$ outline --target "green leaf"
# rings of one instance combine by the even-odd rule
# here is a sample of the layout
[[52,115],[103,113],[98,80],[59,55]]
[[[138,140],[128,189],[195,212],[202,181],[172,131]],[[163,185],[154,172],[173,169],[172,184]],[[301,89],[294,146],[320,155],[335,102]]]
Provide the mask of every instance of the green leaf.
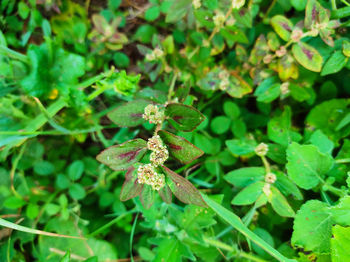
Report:
[[287,158],[288,162],[286,166],[287,168],[289,177],[300,187],[304,189],[310,189],[316,187],[323,179],[325,175],[332,167],[334,162],[332,157],[328,155],[321,153],[316,146],[312,145],[300,145],[294,142],[287,148]]
[[64,255],[60,261],[61,262],[70,262],[70,251],[67,251],[65,255]]
[[292,48],[292,52],[294,56],[298,63],[299,63],[304,67],[311,71],[318,72],[320,72],[322,68],[323,60],[323,59],[319,52],[313,47],[305,43],[301,42],[294,44]]
[[325,254],[329,253],[330,249],[330,241],[332,233],[332,221],[330,213],[326,209],[328,204],[315,200],[310,200],[303,205],[297,213],[295,217],[292,237],[291,241],[294,246],[302,248],[306,251],[310,251],[314,252],[318,254]]
[[226,140],[225,143],[231,153],[237,156],[245,156],[250,154],[253,153],[255,148],[257,144],[256,144],[255,140],[245,139],[233,139],[231,140]]
[[157,19],[159,17],[160,13],[160,7],[158,6],[154,6],[150,7],[150,8],[146,10],[145,15],[145,19],[148,21],[153,21]]
[[265,169],[262,167],[245,167],[247,168],[242,168],[234,170],[225,175],[224,179],[228,182],[234,185],[234,186],[242,188],[247,186],[258,181],[262,181],[264,179],[265,173]]
[[74,162],[69,165],[68,170],[68,175],[70,179],[74,181],[80,179],[84,171],[84,162],[80,160],[75,160]]
[[182,19],[188,12],[192,7],[192,0],[173,0],[171,6],[167,12],[166,18],[165,21],[167,23],[174,23]]
[[334,222],[342,226],[350,226],[350,196],[346,196],[342,198],[341,198],[338,204],[329,208],[330,213]]
[[129,57],[124,53],[122,52],[115,52],[113,56],[113,60],[117,68],[125,68],[129,67],[130,61]]
[[52,174],[55,170],[55,168],[53,164],[47,161],[43,160],[44,161],[36,162],[34,165],[34,172],[40,175],[45,176]]
[[138,183],[136,170],[134,167],[130,167],[125,175],[125,180],[122,187],[120,194],[120,200],[122,201],[126,201],[139,195],[140,195],[141,192],[143,188],[143,184]]
[[154,260],[151,261],[157,262],[161,262],[165,261],[170,262],[178,262],[183,261],[182,258],[183,257],[189,258],[190,260],[194,261],[196,260],[188,246],[184,244],[176,238],[172,238],[168,237],[168,238],[163,239],[160,243],[157,250],[157,254]]
[[261,82],[260,84],[255,91],[254,94],[257,98],[257,101],[267,103],[269,103],[276,99],[280,94],[280,84],[275,82],[276,80],[276,78],[274,77],[270,77]]
[[275,31],[284,41],[288,41],[290,37],[290,35],[292,31],[294,26],[292,22],[288,19],[285,17],[281,15],[277,15],[270,19],[271,23],[271,25]]
[[138,138],[133,140],[130,140],[122,144],[110,147],[101,152],[96,158],[97,160],[115,170],[124,170],[133,164],[139,161],[144,155],[147,150],[147,142],[142,139]]
[[268,197],[268,199],[276,213],[284,217],[293,217],[295,216],[295,212],[294,211],[291,207],[286,199],[276,187],[272,186],[271,187],[271,196]]
[[281,172],[275,172],[276,178],[277,178],[274,184],[281,192],[282,193],[286,196],[292,195],[296,200],[303,200],[303,196],[298,187],[285,175]]
[[194,130],[205,118],[205,116],[196,109],[190,106],[180,104],[173,103],[168,105],[167,106],[165,110],[165,115],[169,117],[168,122],[169,120],[170,124],[174,126],[177,130],[182,131],[189,132]]
[[161,167],[166,175],[166,182],[169,187],[175,196],[181,201],[187,204],[192,204],[203,207],[207,207],[207,206],[200,193],[188,180],[182,177],[171,170],[164,166]]
[[252,204],[260,197],[263,192],[262,190],[264,186],[265,183],[261,181],[257,181],[259,182],[256,182],[247,186],[234,197],[231,203],[234,205],[248,205]]
[[195,146],[185,139],[179,136],[177,136],[166,131],[162,130],[161,129],[158,133],[162,140],[167,146],[168,149],[171,156],[178,160],[182,163],[187,164],[198,158],[203,155],[204,152],[202,150]]
[[172,203],[172,194],[171,190],[167,184],[164,187],[159,190],[159,192],[158,192],[162,199],[165,203],[170,204]]
[[338,225],[335,225],[332,229],[333,236],[331,240],[331,250],[332,262],[342,262],[347,261],[350,257],[350,228],[348,227],[342,227]]
[[72,184],[69,189],[69,193],[70,195],[73,199],[80,200],[85,198],[86,194],[85,190],[81,184]]
[[317,146],[320,152],[325,154],[329,154],[331,155],[334,147],[334,143],[329,139],[328,138],[321,130],[316,130],[311,136],[309,141],[314,145]]
[[306,8],[307,0],[291,0],[291,4],[297,11],[301,11],[305,9]]
[[340,71],[346,64],[348,62],[348,58],[343,54],[341,50],[337,50],[339,51],[334,52],[326,62],[322,69],[321,74],[321,76],[323,76],[336,73]]
[[210,124],[212,132],[216,134],[223,134],[227,132],[229,130],[231,122],[230,118],[229,118],[225,116],[218,116],[214,118],[213,118]]
[[155,35],[157,33],[157,29],[154,27],[148,24],[145,24],[138,27],[136,33],[135,31],[134,39],[146,44],[151,42],[153,35]]
[[268,253],[279,261],[290,262],[296,262],[296,260],[286,258],[286,257],[281,254],[262,239],[251,231],[246,225],[244,225],[240,218],[235,214],[231,212],[213,200],[212,200],[207,196],[203,194],[203,197],[205,201],[209,206],[212,209],[224,220],[246,237],[263,249]]
[[142,124],[146,122],[143,118],[142,116],[144,112],[145,107],[150,104],[150,102],[145,100],[135,100],[130,102],[129,102],[118,107],[114,110],[107,114],[108,118],[113,122],[119,126],[122,127],[133,127]]

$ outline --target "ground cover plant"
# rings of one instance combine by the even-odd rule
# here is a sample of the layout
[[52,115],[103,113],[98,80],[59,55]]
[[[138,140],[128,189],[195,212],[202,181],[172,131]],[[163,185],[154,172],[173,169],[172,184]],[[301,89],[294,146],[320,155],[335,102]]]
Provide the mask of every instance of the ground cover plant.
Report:
[[35,261],[110,261],[300,261],[343,262],[350,261],[350,99],[350,61],[350,38],[349,29],[350,3],[345,0],[110,0],[103,1],[41,0],[2,0],[0,7],[0,261],[14,262]]

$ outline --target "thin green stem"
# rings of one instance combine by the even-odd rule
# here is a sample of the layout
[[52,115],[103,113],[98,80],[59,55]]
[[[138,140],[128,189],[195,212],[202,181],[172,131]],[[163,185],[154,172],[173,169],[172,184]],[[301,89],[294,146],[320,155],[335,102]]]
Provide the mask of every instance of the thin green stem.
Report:
[[261,156],[261,159],[264,165],[266,172],[266,174],[270,173],[271,171],[270,165],[265,156]]
[[0,45],[0,53],[6,54],[7,55],[12,58],[20,61],[25,63],[29,63],[29,61],[28,57],[22,54],[7,47],[3,45]]
[[176,72],[175,72],[171,81],[171,82],[168,93],[168,102],[172,101],[171,100],[171,98],[173,94],[176,81],[178,73]]
[[342,159],[338,159],[334,161],[338,164],[341,164],[350,163],[350,158],[346,158]]
[[337,10],[336,4],[336,0],[331,0],[332,11],[333,10]]
[[18,164],[20,159],[22,158],[24,151],[26,147],[26,144],[24,144],[21,148],[19,153],[17,157],[15,159],[12,166],[10,173],[11,189],[15,196],[21,199],[22,199],[22,197],[16,190],[14,186],[14,178],[17,167]]
[[92,77],[76,85],[76,88],[81,89],[87,88],[88,87],[99,81],[105,77],[105,73],[101,73],[101,74]]
[[342,0],[340,1],[346,5],[346,6],[350,6],[350,2],[349,4],[346,0]]

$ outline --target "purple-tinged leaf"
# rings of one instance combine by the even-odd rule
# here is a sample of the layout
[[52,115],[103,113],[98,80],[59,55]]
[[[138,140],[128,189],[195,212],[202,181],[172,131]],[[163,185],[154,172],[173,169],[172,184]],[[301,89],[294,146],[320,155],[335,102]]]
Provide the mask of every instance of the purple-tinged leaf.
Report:
[[164,166],[162,166],[162,168],[166,176],[166,182],[169,187],[176,197],[181,201],[187,204],[192,204],[203,207],[207,207],[207,205],[203,199],[199,191],[186,179],[177,174],[171,170]]
[[293,45],[292,50],[293,55],[297,61],[299,63],[304,67],[311,71],[318,72],[320,72],[322,68],[323,60],[323,59],[319,52],[313,47],[305,43],[301,42],[300,42]]
[[140,195],[141,192],[143,188],[143,184],[139,184],[137,180],[137,173],[135,168],[134,167],[130,167],[127,172],[125,176],[125,180],[122,187],[120,194],[120,200],[122,201],[126,201],[139,195]]
[[171,125],[178,130],[187,132],[192,131],[205,119],[205,116],[200,112],[196,109],[190,106],[185,105],[176,103],[171,103],[173,104],[168,104],[165,110],[165,115],[170,118],[168,119]]
[[144,184],[144,186],[140,196],[140,200],[142,204],[145,209],[149,209],[153,204],[155,199],[155,192],[150,185]]
[[162,130],[158,132],[158,134],[166,145],[167,145],[170,155],[181,162],[185,164],[189,163],[203,155],[203,151],[197,147],[195,146],[185,139],[163,130]]
[[281,15],[275,15],[271,20],[271,24],[276,33],[284,40],[287,41],[290,39],[291,30],[292,31],[294,26],[292,22],[288,19],[285,17]]
[[159,190],[159,195],[161,196],[162,200],[168,204],[171,204],[172,202],[172,194],[171,190],[167,184],[163,187],[163,188]]
[[121,127],[133,127],[141,124],[146,122],[142,117],[144,110],[147,105],[151,103],[151,102],[144,100],[135,100],[122,105],[118,107],[107,115],[110,120],[116,124]]
[[147,142],[140,138],[128,141],[122,144],[110,147],[103,151],[97,156],[97,160],[106,165],[110,167],[111,169],[119,171],[120,170],[125,170],[133,164],[139,161],[144,155],[147,150]]

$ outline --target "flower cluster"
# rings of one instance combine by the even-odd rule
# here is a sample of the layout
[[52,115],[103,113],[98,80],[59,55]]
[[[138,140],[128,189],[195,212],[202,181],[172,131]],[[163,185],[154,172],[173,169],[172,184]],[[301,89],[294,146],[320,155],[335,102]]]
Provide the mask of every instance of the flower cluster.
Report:
[[222,27],[222,26],[224,23],[226,19],[224,14],[220,13],[216,14],[213,18],[213,21],[216,27]]
[[163,122],[164,118],[164,112],[160,110],[159,109],[158,107],[152,104],[150,104],[145,108],[144,113],[142,116],[144,119],[149,121],[149,123],[160,124]]
[[266,155],[268,151],[268,145],[264,143],[260,143],[255,149],[256,156],[257,155],[261,157]]
[[263,189],[262,189],[264,193],[267,197],[271,194],[271,184],[275,183],[275,182],[277,179],[276,175],[270,172],[265,175],[265,183]]
[[164,56],[164,52],[159,48],[155,48],[151,53],[146,54],[146,56],[145,57],[147,61],[153,61],[159,59]]
[[151,164],[145,164],[147,165],[142,165],[139,167],[137,172],[138,176],[138,183],[142,184],[146,184],[151,186],[153,190],[160,190],[165,184],[165,176],[162,174],[160,174],[155,171],[155,167]]
[[168,159],[169,155],[169,153],[165,145],[163,145],[163,143],[159,136],[160,135],[156,135],[154,136],[148,140],[147,146],[149,150],[153,151],[150,156],[150,159],[153,165],[156,166],[161,165]]

